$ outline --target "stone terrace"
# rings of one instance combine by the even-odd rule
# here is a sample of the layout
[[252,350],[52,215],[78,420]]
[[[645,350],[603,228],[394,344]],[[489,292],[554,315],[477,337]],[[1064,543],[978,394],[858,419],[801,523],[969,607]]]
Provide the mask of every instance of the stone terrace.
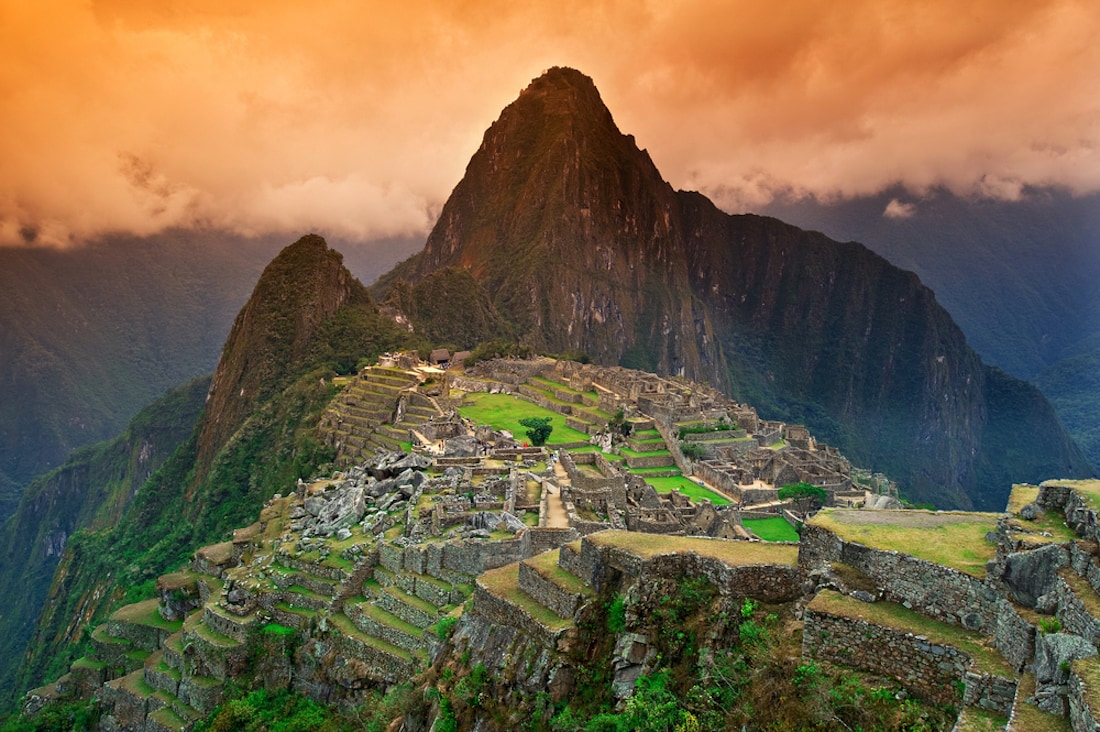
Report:
[[[1098,730],[1094,694],[1100,687],[1098,648],[1100,641],[1100,562],[1097,548],[1100,481],[1050,481],[1039,486],[1014,486],[1005,515],[940,512],[858,512],[834,510],[824,511],[804,526],[798,563],[821,590],[806,608],[803,655],[891,676],[927,698],[975,707],[1003,716],[1008,729]],[[969,726],[966,713],[960,719],[959,730]]]

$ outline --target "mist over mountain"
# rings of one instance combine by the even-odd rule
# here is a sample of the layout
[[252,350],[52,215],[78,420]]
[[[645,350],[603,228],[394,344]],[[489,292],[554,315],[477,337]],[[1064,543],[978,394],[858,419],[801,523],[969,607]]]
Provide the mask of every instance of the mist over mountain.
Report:
[[268,241],[255,242],[187,231],[144,239],[118,237],[71,250],[0,248],[0,440],[0,483],[5,488],[0,503],[0,518],[12,513],[20,490],[32,477],[60,464],[74,448],[115,437],[138,410],[174,386],[212,370],[232,318],[275,247]]
[[[728,216],[698,193],[674,191],[631,137],[620,133],[591,80],[572,69],[554,69],[533,82],[492,126],[445,207],[423,250],[374,285],[380,297],[399,280],[417,283],[443,267],[464,267],[531,346],[551,352],[584,351],[597,361],[686,376],[723,388],[774,418],[800,421],[857,460],[895,476],[910,497],[947,506],[1001,506],[1009,486],[988,480],[992,454],[1011,457],[998,467],[1026,481],[1054,473],[1083,475],[1091,469],[1036,390],[985,367],[932,292],[916,278],[856,243],[843,244],[763,216]],[[1013,427],[1043,438],[1027,451],[1007,449],[1020,433],[1008,434],[991,416],[1011,413],[1028,424]]]

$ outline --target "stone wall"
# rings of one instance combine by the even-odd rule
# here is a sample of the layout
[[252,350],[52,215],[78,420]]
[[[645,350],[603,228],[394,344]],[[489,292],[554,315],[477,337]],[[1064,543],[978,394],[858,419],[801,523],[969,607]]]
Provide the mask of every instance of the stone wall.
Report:
[[519,566],[519,585],[522,590],[533,598],[541,605],[551,610],[561,618],[572,618],[586,597],[585,594],[568,592],[531,566],[522,562]]
[[998,604],[997,622],[994,637],[994,646],[1015,669],[1020,670],[1034,657],[1036,628],[1025,616],[1022,611],[1007,600],[1001,600]]
[[1080,536],[1091,541],[1100,542],[1100,515],[1069,485],[1064,485],[1051,480],[1040,485],[1040,491],[1036,502],[1045,509],[1061,513],[1065,516],[1066,524]]
[[670,553],[646,559],[613,545],[598,545],[584,538],[578,551],[572,544],[561,546],[559,565],[580,578],[599,593],[607,585],[618,581],[621,575],[636,578],[645,573],[674,580],[686,576],[705,576],[724,594],[740,597],[748,597],[767,602],[784,602],[793,600],[801,595],[801,573],[797,567],[780,564],[756,564],[732,566],[714,558],[691,553]]
[[1010,713],[1015,695],[1016,681],[970,671],[972,659],[969,655],[954,647],[930,642],[924,637],[855,619],[807,609],[804,616],[803,656],[857,668],[889,676],[923,698],[938,704],[978,706],[1006,716]]
[[[1095,646],[1100,646],[1100,620],[1091,613],[1088,606],[1065,577],[1057,575],[1047,601],[1054,599],[1057,609],[1056,615],[1063,631],[1080,636]],[[1080,589],[1090,593],[1094,592],[1082,579],[1079,583]]]
[[799,562],[804,569],[811,570],[835,562],[847,564],[871,578],[882,591],[884,599],[901,604],[934,619],[990,634],[996,629],[999,593],[992,582],[925,560],[893,551],[875,549],[853,542],[846,542],[827,529],[807,524],[803,528],[800,541]]
[[527,557],[534,556],[558,547],[579,537],[579,533],[574,528],[528,528],[520,537],[524,544],[524,550]]
[[[622,488],[623,478],[613,473],[604,472],[610,466],[604,457],[603,464],[597,461],[596,453],[583,453],[573,454],[563,451],[560,454],[561,463],[572,483],[574,490],[579,491],[595,492],[604,491],[613,492],[615,488]],[[596,465],[602,474],[603,472],[603,477],[592,476],[577,467],[578,464]]]
[[475,589],[473,601],[476,614],[494,624],[518,628],[543,648],[555,648],[558,640],[564,631],[555,631],[532,618],[527,612],[505,599],[497,596],[484,587],[479,579]]
[[1097,722],[1097,715],[1100,714],[1100,709],[1093,710],[1088,703],[1085,683],[1077,671],[1072,671],[1069,676],[1068,687],[1069,717],[1071,728],[1075,732],[1100,732],[1100,726]]

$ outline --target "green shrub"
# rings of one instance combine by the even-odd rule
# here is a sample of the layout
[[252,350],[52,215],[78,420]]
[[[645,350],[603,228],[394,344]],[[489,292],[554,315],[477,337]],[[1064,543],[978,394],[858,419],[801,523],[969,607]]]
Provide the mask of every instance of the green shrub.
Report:
[[705,448],[696,443],[688,442],[680,442],[680,451],[687,459],[697,460],[705,457]]
[[453,616],[447,616],[440,619],[436,624],[432,626],[432,630],[439,639],[446,641],[458,619]]
[[614,634],[618,634],[624,632],[626,628],[625,611],[625,598],[621,595],[616,595],[608,605],[607,612],[607,627],[610,632]]
[[779,500],[794,500],[809,499],[813,501],[815,505],[822,506],[826,503],[828,496],[827,492],[823,489],[804,482],[800,482],[782,486],[777,492]]

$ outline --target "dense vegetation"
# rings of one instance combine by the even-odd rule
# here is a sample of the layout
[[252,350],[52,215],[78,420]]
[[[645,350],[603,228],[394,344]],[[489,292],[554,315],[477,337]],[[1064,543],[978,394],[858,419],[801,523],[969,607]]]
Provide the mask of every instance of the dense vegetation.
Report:
[[[577,637],[567,651],[575,676],[575,686],[568,697],[555,701],[548,692],[524,696],[462,652],[445,658],[425,677],[426,693],[440,718],[435,729],[471,729],[478,718],[489,719],[501,727],[556,732],[694,731],[728,729],[786,730],[837,729],[917,730],[945,729],[954,717],[953,710],[931,707],[909,698],[892,682],[801,661],[799,628],[789,618],[789,608],[722,596],[704,577],[689,577],[676,580],[656,580],[616,593],[605,594],[580,620]],[[652,671],[636,680],[633,695],[620,705],[613,694],[613,646],[623,632],[639,632],[657,645]]]
[[1100,347],[1082,354],[1065,359],[1041,374],[1035,382],[1049,400],[1070,433],[1094,466],[1100,467],[1100,370]]

